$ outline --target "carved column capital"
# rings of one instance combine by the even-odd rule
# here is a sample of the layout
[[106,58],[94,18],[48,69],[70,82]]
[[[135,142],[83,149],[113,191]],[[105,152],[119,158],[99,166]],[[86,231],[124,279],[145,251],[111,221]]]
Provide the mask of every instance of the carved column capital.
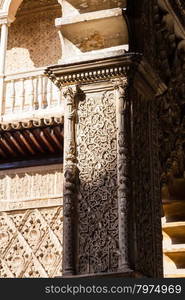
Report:
[[65,88],[63,92],[63,94],[67,101],[67,105],[71,105],[74,106],[74,102],[75,96],[77,92],[77,90],[76,86],[70,86],[66,88]]
[[117,101],[117,103],[118,113],[123,114],[125,113],[128,97],[127,98],[128,92],[128,81],[127,77],[123,77],[125,78],[118,78],[112,81],[114,88],[116,92],[116,98],[120,101]]
[[127,77],[123,77],[121,78],[117,78],[112,80],[112,81],[114,88],[114,89],[119,90],[120,93],[124,94],[125,92],[125,88],[129,87],[128,86],[128,81]]
[[65,154],[65,165],[67,169],[69,165],[75,164],[76,160],[76,156],[75,133],[75,129],[76,109],[76,103],[77,87],[75,86],[70,86],[66,88],[65,88],[63,92],[63,94],[66,100],[66,109],[65,113],[66,121],[66,134],[65,136],[66,138],[65,143],[66,141]]

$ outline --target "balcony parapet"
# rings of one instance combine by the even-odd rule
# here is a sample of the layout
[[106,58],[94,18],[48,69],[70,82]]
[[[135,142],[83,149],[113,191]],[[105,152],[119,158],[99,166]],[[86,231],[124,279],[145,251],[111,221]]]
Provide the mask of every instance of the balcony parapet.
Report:
[[4,77],[4,89],[2,108],[1,123],[14,122],[19,121],[38,120],[44,117],[61,117],[64,113],[64,107],[62,99],[61,91],[50,81],[44,73],[44,68],[39,69],[26,72],[22,72],[11,74],[6,74]]

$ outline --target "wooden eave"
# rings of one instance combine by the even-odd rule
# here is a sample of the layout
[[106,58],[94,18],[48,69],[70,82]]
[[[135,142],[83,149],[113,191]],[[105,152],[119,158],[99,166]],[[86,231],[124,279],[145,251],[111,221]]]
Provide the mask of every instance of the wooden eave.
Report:
[[64,142],[63,127],[63,118],[53,118],[49,119],[42,119],[37,121],[21,122],[10,124],[0,124],[0,168],[3,164],[18,161],[35,159],[59,156],[57,157],[63,158],[63,146]]

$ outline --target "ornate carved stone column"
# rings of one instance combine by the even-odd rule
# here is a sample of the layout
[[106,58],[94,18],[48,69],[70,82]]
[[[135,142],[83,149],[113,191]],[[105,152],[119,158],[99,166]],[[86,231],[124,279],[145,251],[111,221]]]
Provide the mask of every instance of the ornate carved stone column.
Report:
[[75,132],[75,123],[76,109],[75,105],[76,87],[68,87],[64,92],[64,96],[66,100],[66,104],[65,129],[66,129],[65,136],[66,136],[65,143],[65,154],[64,177],[64,246],[63,269],[63,275],[75,275],[75,238],[76,240],[75,231],[75,226],[74,226],[76,210],[77,191],[78,171],[76,163],[76,155]]
[[113,81],[113,82],[116,93],[117,119],[117,174],[118,196],[118,202],[119,224],[119,249],[120,253],[119,262],[119,271],[130,271],[128,249],[128,221],[129,215],[128,206],[130,194],[130,162],[131,156],[130,141],[130,105],[128,97],[128,82],[127,77],[124,78],[117,79]]

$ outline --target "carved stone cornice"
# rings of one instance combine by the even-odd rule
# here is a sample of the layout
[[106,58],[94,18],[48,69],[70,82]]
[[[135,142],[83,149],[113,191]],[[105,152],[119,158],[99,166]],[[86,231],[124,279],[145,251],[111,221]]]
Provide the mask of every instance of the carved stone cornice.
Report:
[[81,85],[103,81],[108,81],[120,76],[124,77],[125,76],[129,78],[128,84],[130,84],[130,81],[134,81],[134,84],[144,93],[150,96],[153,95],[153,96],[163,94],[166,89],[166,87],[160,79],[158,75],[154,72],[149,64],[143,59],[141,54],[135,53],[131,53],[123,55],[110,58],[101,59],[92,61],[73,64],[65,64],[48,67],[45,71],[46,74],[53,82],[56,86],[57,85],[61,90],[62,86],[71,85]]
[[45,70],[45,74],[60,88],[62,86],[74,84],[86,84],[98,81],[104,81],[115,77],[127,75],[133,67],[137,65],[141,58],[140,54],[126,54],[119,56],[110,58],[100,59],[92,61],[86,61],[81,63],[69,64],[63,64],[49,67]]

